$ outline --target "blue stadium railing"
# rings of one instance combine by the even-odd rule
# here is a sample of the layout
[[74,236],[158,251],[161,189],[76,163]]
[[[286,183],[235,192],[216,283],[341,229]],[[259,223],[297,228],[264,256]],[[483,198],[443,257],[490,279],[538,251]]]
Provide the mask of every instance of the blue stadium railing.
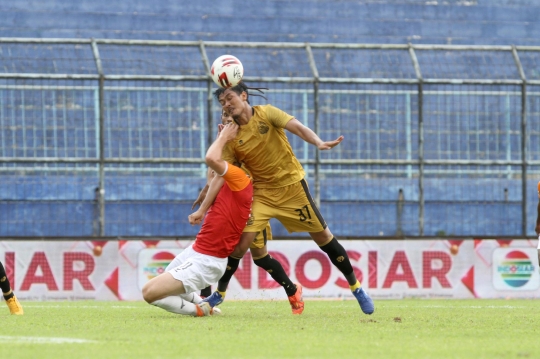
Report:
[[[170,42],[74,39],[1,39],[0,49],[0,236],[193,236],[197,229],[188,225],[186,218],[204,180],[203,155],[213,135],[220,108],[211,95],[213,86],[207,74],[208,61],[227,51],[239,56],[246,69],[246,81],[270,88],[266,93],[269,102],[289,112],[327,139],[344,134],[346,140],[332,151],[318,153],[298,138],[290,137],[293,148],[307,170],[310,185],[333,232],[340,237],[407,236],[532,236],[536,204],[536,184],[540,170],[540,75],[535,71],[539,48],[521,47],[267,43]],[[289,236],[283,228],[275,224],[275,236]],[[253,97],[253,105],[266,102]]]

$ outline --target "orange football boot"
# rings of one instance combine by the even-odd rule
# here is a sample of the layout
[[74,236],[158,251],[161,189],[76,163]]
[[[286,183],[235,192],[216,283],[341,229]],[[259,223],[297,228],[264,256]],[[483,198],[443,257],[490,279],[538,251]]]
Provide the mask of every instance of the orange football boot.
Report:
[[295,283],[297,290],[295,294],[293,295],[288,297],[291,306],[292,312],[295,315],[301,315],[304,309],[304,304],[302,296],[302,287],[299,283]]

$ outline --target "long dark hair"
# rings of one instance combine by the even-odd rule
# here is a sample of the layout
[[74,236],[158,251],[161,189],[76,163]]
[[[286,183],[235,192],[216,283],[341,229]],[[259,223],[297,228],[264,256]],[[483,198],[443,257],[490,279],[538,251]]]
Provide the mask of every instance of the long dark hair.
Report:
[[[268,90],[268,88],[260,87],[249,87],[243,82],[239,82],[236,86],[229,88],[219,88],[214,92],[214,96],[219,100],[219,97],[228,89],[232,90],[233,91],[239,95],[243,92],[246,92],[247,96],[247,101],[249,105],[250,101],[249,103],[249,97],[250,95],[254,96],[258,96],[263,98],[266,100],[268,99],[264,96],[264,92],[261,90]],[[250,94],[249,90],[252,90],[260,92],[258,93],[252,93]]]

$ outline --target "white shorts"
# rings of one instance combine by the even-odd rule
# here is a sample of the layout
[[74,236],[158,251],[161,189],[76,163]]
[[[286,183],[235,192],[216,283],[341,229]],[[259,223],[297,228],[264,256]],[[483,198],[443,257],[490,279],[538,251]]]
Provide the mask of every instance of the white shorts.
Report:
[[228,259],[215,257],[196,252],[191,245],[174,258],[172,262],[167,266],[166,271],[170,273],[175,279],[182,282],[187,293],[194,292],[205,288],[218,282],[224,273],[226,269]]

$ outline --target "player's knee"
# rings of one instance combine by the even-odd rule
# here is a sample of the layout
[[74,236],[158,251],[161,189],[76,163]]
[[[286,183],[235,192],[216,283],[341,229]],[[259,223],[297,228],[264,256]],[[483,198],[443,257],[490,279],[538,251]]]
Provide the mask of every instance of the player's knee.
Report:
[[254,259],[254,263],[258,266],[266,270],[268,269],[271,263],[272,258],[268,255],[265,255],[264,257],[256,259]]
[[148,303],[151,303],[157,300],[153,286],[154,288],[152,281],[148,281],[143,287],[142,292],[143,299]]
[[234,257],[241,258],[246,253],[253,242],[254,238],[255,240],[256,233],[252,233],[248,232],[247,233],[243,233],[239,242],[231,255]]
[[247,251],[248,250],[243,250],[242,248],[237,245],[234,250],[231,254],[232,257],[241,259]]
[[248,250],[251,243],[251,242],[244,241],[240,241],[235,248],[231,256],[238,258],[242,258]]
[[309,234],[316,243],[320,246],[324,245],[330,242],[334,237],[333,235],[327,227],[326,229],[320,232],[310,232]]
[[268,252],[266,246],[262,247],[264,248],[250,248],[250,250],[252,257],[255,263],[255,260],[261,259],[267,256],[268,254]]

